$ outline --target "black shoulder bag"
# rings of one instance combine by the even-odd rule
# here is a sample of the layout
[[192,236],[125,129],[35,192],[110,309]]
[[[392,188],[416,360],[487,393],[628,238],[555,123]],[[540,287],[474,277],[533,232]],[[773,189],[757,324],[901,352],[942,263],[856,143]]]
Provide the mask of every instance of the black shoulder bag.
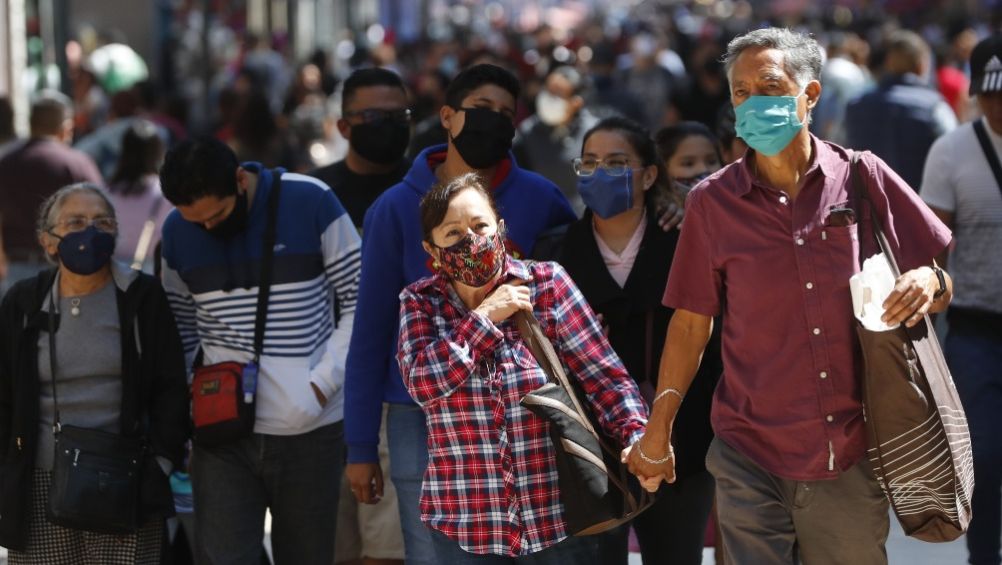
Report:
[[620,450],[611,447],[611,440],[602,433],[580,387],[568,378],[553,347],[533,313],[519,311],[512,317],[526,345],[548,377],[547,383],[523,397],[521,404],[527,409],[549,422],[551,440],[555,453],[561,502],[564,506],[564,518],[569,532],[576,536],[599,534],[631,520],[653,504],[655,498],[642,488],[637,480],[620,460]]
[[140,525],[140,502],[141,470],[146,450],[143,438],[132,438],[100,430],[62,424],[56,395],[55,306],[50,290],[49,303],[49,358],[51,370],[54,417],[55,454],[52,481],[49,490],[47,517],[53,524],[72,529],[108,534],[123,535],[134,533]]
[[982,120],[975,120],[972,125],[977,138],[987,161],[993,173],[993,175],[1000,190],[1002,190],[1002,164],[992,144]]
[[267,204],[267,224],[263,236],[261,268],[255,322],[253,360],[245,365],[234,361],[226,361],[195,368],[191,385],[193,429],[193,440],[197,445],[209,447],[222,445],[247,437],[253,433],[256,409],[256,392],[260,358],[263,348],[267,311],[271,287],[273,255],[277,232],[277,214],[281,184],[281,170],[272,171],[273,181]]

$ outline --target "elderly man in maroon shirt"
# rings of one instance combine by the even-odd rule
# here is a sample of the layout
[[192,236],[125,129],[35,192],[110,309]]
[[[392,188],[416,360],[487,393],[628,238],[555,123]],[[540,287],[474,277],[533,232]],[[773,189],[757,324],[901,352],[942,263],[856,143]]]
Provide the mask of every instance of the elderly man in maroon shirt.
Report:
[[[675,476],[670,442],[673,419],[692,380],[711,331],[713,317],[723,313],[723,374],[715,395],[711,418],[716,435],[707,457],[707,466],[717,480],[716,494],[724,546],[732,563],[885,564],[889,509],[868,463],[860,391],[861,364],[854,328],[849,279],[858,269],[858,251],[862,242],[865,257],[875,253],[868,213],[850,214],[844,209],[855,206],[850,175],[850,151],[810,135],[805,125],[820,96],[820,48],[812,38],[781,28],[758,29],[731,41],[725,59],[739,135],[751,146],[743,158],[712,176],[689,193],[685,221],[663,302],[674,309],[660,369],[659,388],[646,434],[629,454],[630,467],[650,490]],[[951,282],[932,260],[949,244],[952,235],[896,173],[873,154],[863,154],[860,164],[864,182],[903,272],[884,304],[886,323],[915,325],[925,313],[943,311],[952,297]]]

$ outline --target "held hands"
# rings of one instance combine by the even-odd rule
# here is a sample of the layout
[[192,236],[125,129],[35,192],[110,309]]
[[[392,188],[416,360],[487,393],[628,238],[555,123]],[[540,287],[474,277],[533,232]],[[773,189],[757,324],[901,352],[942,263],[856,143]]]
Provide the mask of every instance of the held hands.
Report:
[[915,326],[931,308],[935,300],[934,296],[939,287],[938,278],[931,267],[921,267],[902,274],[897,280],[894,288],[882,305],[885,311],[882,317],[883,321],[890,326],[902,323],[909,328]]
[[684,208],[679,206],[673,202],[669,202],[664,208],[658,208],[658,224],[665,233],[676,227],[681,228],[682,221],[684,217]]
[[643,488],[649,492],[657,491],[661,482],[674,483],[675,479],[675,469],[674,452],[667,438],[672,434],[669,428],[667,435],[657,432],[649,427],[640,440],[622,451],[621,461],[627,465],[630,472],[637,476]]
[[474,310],[487,317],[496,324],[508,318],[518,311],[523,310],[531,312],[532,306],[530,299],[530,290],[522,284],[526,281],[515,280],[501,285],[490,293]]

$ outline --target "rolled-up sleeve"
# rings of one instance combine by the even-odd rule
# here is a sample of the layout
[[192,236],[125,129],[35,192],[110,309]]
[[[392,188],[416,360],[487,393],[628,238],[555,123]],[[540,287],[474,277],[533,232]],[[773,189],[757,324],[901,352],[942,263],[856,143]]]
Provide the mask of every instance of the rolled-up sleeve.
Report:
[[668,281],[662,303],[669,308],[680,309],[711,317],[719,315],[723,285],[721,271],[715,267],[713,241],[704,208],[705,204],[706,190],[698,189],[690,193],[687,203],[685,220],[672,263]]
[[554,263],[555,318],[557,322],[557,333],[562,361],[581,385],[593,407],[593,411],[606,434],[620,440],[623,447],[634,444],[644,432],[647,421],[647,410],[636,385],[604,335],[595,315],[570,277],[562,267]]

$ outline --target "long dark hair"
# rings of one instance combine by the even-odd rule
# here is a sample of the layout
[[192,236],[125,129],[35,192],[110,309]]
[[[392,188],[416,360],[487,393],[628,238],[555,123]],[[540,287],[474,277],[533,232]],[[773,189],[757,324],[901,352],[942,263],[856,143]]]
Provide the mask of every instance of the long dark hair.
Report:
[[164,144],[157,128],[153,123],[147,120],[136,120],[127,128],[122,138],[122,151],[114,174],[110,182],[111,191],[127,196],[141,194],[145,188],[141,180],[144,176],[157,173],[164,155]]
[[611,131],[620,134],[639,156],[644,167],[657,166],[657,175],[652,187],[645,192],[645,203],[650,210],[657,211],[672,202],[681,207],[684,199],[671,186],[664,162],[661,158],[657,147],[648,130],[633,120],[624,117],[614,116],[602,120],[588,131],[583,138],[581,149],[582,153],[590,137],[597,132],[604,131]]

